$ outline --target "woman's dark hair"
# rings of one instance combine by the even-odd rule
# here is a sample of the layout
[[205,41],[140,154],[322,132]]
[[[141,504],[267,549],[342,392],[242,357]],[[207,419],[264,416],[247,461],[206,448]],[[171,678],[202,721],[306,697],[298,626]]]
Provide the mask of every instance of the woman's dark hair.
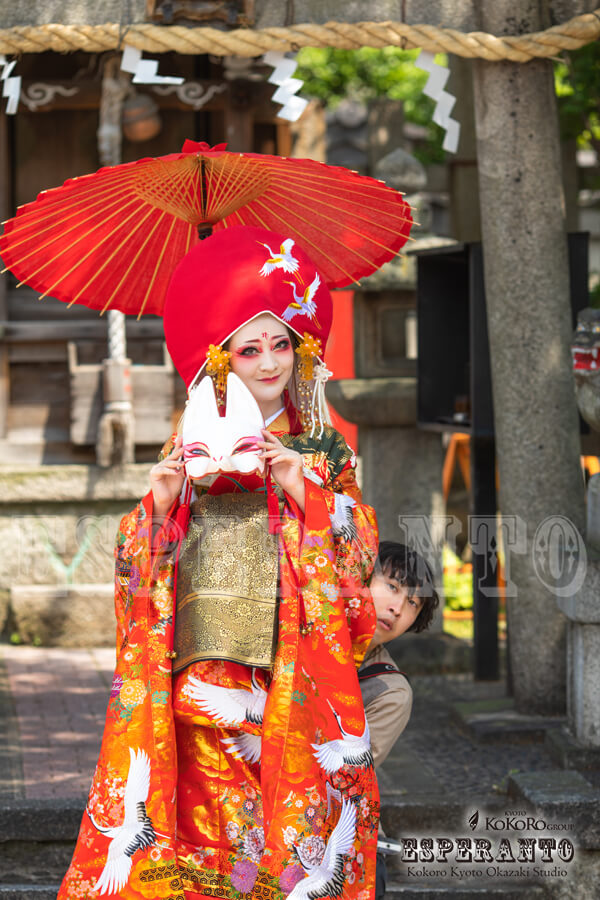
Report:
[[391,541],[384,541],[379,544],[379,551],[374,572],[399,580],[397,581],[408,588],[409,597],[417,596],[423,600],[420,612],[408,631],[417,633],[426,630],[430,625],[435,610],[439,604],[439,597],[435,588],[433,573],[430,566],[420,554],[403,544]]

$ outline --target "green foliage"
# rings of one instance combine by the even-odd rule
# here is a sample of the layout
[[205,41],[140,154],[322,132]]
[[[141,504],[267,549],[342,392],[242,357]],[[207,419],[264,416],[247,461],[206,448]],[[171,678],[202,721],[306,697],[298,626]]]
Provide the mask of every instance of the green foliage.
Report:
[[[297,55],[298,67],[296,76],[304,81],[302,96],[318,98],[328,108],[334,108],[344,98],[366,102],[374,98],[385,97],[403,102],[405,118],[409,122],[426,127],[428,131],[428,140],[414,152],[425,164],[444,161],[445,154],[442,149],[443,131],[431,121],[435,103],[422,93],[428,74],[414,65],[419,50],[405,50],[395,47],[375,48],[363,47],[356,50],[343,50],[331,48],[302,48]],[[563,60],[554,64],[555,88],[558,101],[561,134],[564,139],[576,139],[581,147],[600,149],[600,42],[596,41],[576,51],[563,54]],[[441,54],[436,57],[437,62],[446,63],[446,56]]]
[[577,139],[579,145],[584,148],[594,148],[600,152],[600,42],[596,42],[564,55],[564,60],[555,64],[555,88],[558,102],[560,125],[562,137],[566,139]]
[[472,575],[472,568],[470,564],[464,564],[461,559],[452,552],[446,545],[443,550],[443,566],[444,570],[443,581],[446,607],[453,610],[468,610],[473,608]]
[[[298,68],[294,76],[303,80],[302,96],[318,98],[327,108],[335,108],[343,98],[365,102],[380,97],[403,101],[405,121],[426,127],[428,131],[428,138],[414,153],[424,164],[443,161],[445,156],[442,146],[444,131],[432,122],[434,102],[422,93],[429,74],[414,65],[419,50],[404,50],[394,47],[377,48],[363,47],[357,50],[343,50],[331,48],[302,48],[297,55]],[[438,54],[435,61],[445,63],[446,57]]]
[[430,117],[424,110],[426,106],[433,109],[433,102],[427,97],[422,105],[418,99],[427,80],[427,73],[415,67],[414,63],[418,54],[416,50],[406,51],[393,47],[379,49],[364,47],[357,50],[342,50],[330,48],[304,48],[299,51],[297,59],[298,65],[297,76],[305,80],[302,92],[319,98],[327,105],[333,107],[345,97],[366,101],[374,97],[386,96],[405,101],[414,121],[425,125]]
[[444,632],[462,641],[473,642],[474,634],[473,616],[466,618],[453,618],[445,617],[443,626]]

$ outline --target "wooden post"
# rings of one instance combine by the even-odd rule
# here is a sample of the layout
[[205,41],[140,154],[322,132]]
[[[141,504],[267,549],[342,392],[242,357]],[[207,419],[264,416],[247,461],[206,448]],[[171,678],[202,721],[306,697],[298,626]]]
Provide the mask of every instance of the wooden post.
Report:
[[474,635],[474,677],[481,680],[495,680],[499,678],[497,559],[493,555],[498,552],[495,447],[491,403],[492,390],[489,359],[489,341],[487,324],[482,247],[479,243],[470,245],[468,254],[469,264],[470,299],[469,303],[470,387],[472,430],[470,444],[471,520],[469,539],[472,550]]
[[497,549],[495,467],[494,438],[473,435],[470,442],[471,486],[471,512],[474,524],[480,523],[481,534],[471,535],[472,555],[474,636],[474,677],[479,680],[496,680],[499,676],[498,616],[498,599],[495,595],[497,587],[495,566],[491,564],[491,556]]
[[481,240],[481,232],[477,167],[477,154],[473,105],[472,61],[451,54],[449,61],[450,76],[447,90],[456,96],[456,105],[451,115],[460,122],[461,129],[460,140],[457,152],[448,159],[450,202],[451,236],[461,242],[477,242]]
[[224,108],[224,135],[223,140],[227,143],[229,151],[240,152],[252,152],[254,144],[253,126],[254,122],[253,110],[254,104],[252,85],[242,81],[234,81],[231,86],[231,102]]

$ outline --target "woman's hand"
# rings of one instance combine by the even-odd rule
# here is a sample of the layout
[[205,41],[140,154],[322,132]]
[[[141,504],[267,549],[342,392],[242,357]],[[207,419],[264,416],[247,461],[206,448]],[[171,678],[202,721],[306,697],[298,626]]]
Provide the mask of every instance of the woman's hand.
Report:
[[164,518],[181,491],[185,480],[185,468],[183,463],[182,436],[178,435],[172,450],[164,459],[153,467],[150,472],[150,481],[154,504],[154,516],[158,519]]
[[293,499],[303,512],[305,507],[305,491],[303,469],[303,458],[300,453],[284,446],[279,439],[266,429],[262,429],[264,440],[257,442],[263,451],[263,455],[270,466],[272,476],[275,481],[282,489],[287,494]]

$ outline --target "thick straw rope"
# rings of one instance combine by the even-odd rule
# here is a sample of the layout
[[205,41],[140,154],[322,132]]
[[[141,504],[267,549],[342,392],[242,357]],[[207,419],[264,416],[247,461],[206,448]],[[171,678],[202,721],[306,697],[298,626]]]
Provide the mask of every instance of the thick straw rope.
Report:
[[116,24],[80,26],[57,24],[0,29],[0,54],[34,53],[46,51],[67,52],[78,50],[97,52],[118,49],[125,42],[143,51],[158,53],[173,51],[183,54],[234,55],[244,57],[257,57],[269,50],[285,52],[306,46],[354,49],[364,46],[376,47],[399,46],[407,49],[420,48],[432,52],[446,52],[469,58],[479,58],[491,61],[507,60],[525,62],[535,57],[552,57],[564,50],[576,50],[600,37],[600,7],[595,12],[578,16],[560,25],[529,35],[499,37],[481,32],[463,33],[454,29],[423,25],[409,25],[395,22],[331,23],[320,25],[311,23],[254,30],[245,28],[228,31],[207,27],[160,26],[152,24],[133,24],[124,29]]

